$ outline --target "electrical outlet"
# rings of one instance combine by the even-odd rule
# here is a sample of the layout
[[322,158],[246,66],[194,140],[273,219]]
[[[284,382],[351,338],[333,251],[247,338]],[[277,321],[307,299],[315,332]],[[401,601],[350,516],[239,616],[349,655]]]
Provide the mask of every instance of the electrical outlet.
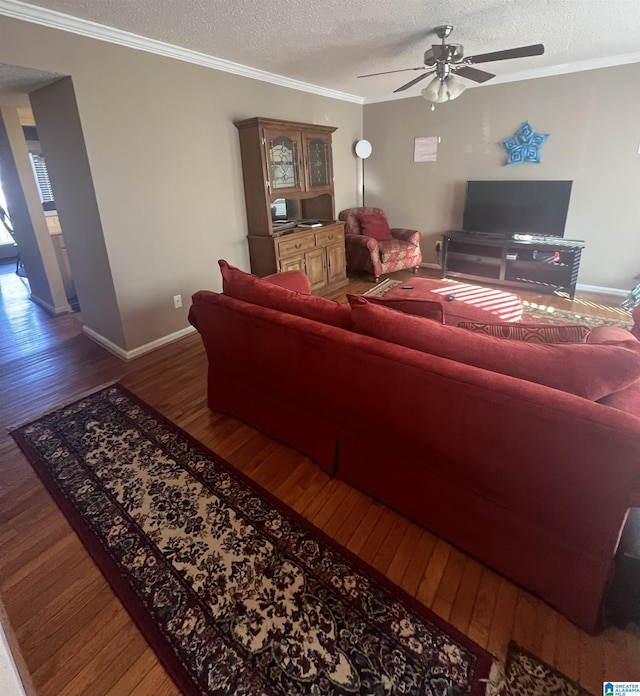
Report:
[[182,298],[180,294],[173,296],[174,308],[178,309],[182,307]]

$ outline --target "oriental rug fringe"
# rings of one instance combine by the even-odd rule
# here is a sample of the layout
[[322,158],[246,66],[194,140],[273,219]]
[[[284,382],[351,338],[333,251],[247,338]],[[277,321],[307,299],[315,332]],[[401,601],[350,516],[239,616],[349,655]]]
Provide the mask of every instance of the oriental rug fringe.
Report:
[[492,660],[490,655],[270,495],[123,388],[115,384],[12,431],[14,437],[183,694],[187,696],[236,695],[337,696],[355,694],[456,696],[484,694]]

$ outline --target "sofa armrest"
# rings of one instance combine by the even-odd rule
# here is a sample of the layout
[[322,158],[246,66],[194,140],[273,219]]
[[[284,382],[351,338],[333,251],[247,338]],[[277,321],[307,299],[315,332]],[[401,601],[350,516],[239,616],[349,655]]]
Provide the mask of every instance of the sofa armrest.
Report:
[[361,248],[365,248],[372,252],[378,252],[378,242],[374,238],[362,235],[349,234],[345,236],[345,245],[348,247]]
[[298,292],[302,294],[310,294],[310,282],[308,277],[303,271],[297,270],[292,270],[271,274],[263,277],[262,279],[270,283],[286,289]]
[[420,246],[420,232],[416,230],[407,229],[401,228],[392,228],[391,233],[394,238],[411,243],[415,246]]
[[192,305],[189,310],[188,317],[188,322],[197,330],[199,330],[198,327],[197,321],[194,308]]

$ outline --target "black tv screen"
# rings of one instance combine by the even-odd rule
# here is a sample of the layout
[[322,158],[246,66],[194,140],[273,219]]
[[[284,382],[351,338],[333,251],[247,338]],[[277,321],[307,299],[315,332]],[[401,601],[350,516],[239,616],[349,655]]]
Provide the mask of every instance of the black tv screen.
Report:
[[508,237],[514,234],[524,234],[563,237],[571,192],[572,181],[560,181],[543,180],[539,181],[467,181],[463,223],[463,229],[468,232]]

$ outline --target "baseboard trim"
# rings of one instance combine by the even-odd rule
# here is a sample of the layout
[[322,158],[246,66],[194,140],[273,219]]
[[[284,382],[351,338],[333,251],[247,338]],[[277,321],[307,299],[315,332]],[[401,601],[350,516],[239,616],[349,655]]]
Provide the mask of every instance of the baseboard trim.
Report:
[[434,263],[422,262],[420,265],[420,267],[432,269],[441,270],[441,265],[439,264]]
[[629,294],[630,290],[620,289],[601,286],[596,286],[578,283],[576,286],[577,290],[586,292],[590,292],[613,295],[618,296],[625,297]]
[[32,292],[30,295],[30,300],[44,309],[51,315],[56,316],[64,314],[73,313],[72,307],[68,304],[62,306],[57,308],[35,295]]
[[124,361],[128,361],[145,354],[192,333],[196,330],[193,326],[186,327],[180,330],[128,351],[117,345],[89,327],[85,325],[82,330],[85,335],[96,343]]

